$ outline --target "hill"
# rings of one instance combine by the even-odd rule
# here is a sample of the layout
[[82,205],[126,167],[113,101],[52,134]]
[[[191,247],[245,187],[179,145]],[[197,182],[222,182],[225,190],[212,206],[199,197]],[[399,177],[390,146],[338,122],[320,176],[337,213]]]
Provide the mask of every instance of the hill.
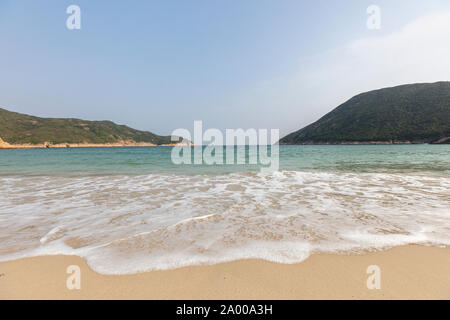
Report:
[[123,145],[144,144],[154,145],[173,144],[169,136],[160,136],[149,132],[136,130],[124,125],[118,125],[110,121],[89,121],[77,119],[49,118],[42,118],[13,112],[0,108],[0,142],[4,147],[8,145],[43,145],[47,146],[56,145],[86,145],[90,144],[95,145],[100,145],[104,144],[113,145],[119,144]]
[[314,123],[281,139],[279,144],[327,144],[380,143],[450,143],[450,82],[440,82],[429,84],[417,84],[405,85],[372,91],[355,96]]

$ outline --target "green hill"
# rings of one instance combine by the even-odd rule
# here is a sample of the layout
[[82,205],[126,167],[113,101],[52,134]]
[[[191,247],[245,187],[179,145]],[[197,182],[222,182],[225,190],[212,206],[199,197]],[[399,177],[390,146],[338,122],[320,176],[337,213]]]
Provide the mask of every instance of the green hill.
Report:
[[388,143],[450,143],[450,82],[439,82],[431,84],[412,84],[372,91],[358,95],[338,107],[314,123],[281,139],[280,144],[334,144],[357,143],[371,143],[375,142]]
[[120,143],[124,141],[131,141],[139,143],[150,143],[158,145],[165,144],[171,144],[170,136],[160,136],[149,132],[136,130],[124,125],[118,125],[110,121],[88,121],[76,119],[48,118],[42,118],[8,111],[0,108],[0,138],[10,144],[31,144],[35,145],[47,143],[56,144],[72,143],[77,144],[82,143],[101,144]]

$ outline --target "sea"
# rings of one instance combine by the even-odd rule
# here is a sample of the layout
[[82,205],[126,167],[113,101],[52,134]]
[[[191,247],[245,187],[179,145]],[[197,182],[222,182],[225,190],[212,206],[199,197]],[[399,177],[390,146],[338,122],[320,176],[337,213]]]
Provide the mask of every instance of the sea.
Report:
[[[450,245],[450,145],[354,145],[350,146],[279,146],[279,169],[263,173],[260,164],[175,164],[172,157],[173,147],[91,148],[0,150],[0,261],[47,255],[76,255],[86,259],[91,268],[102,274],[126,274],[196,265],[206,265],[244,259],[259,259],[288,264],[301,262],[313,254],[327,253],[344,254],[362,254],[410,244],[444,247]],[[249,147],[235,147],[246,154],[248,160],[252,151]]]

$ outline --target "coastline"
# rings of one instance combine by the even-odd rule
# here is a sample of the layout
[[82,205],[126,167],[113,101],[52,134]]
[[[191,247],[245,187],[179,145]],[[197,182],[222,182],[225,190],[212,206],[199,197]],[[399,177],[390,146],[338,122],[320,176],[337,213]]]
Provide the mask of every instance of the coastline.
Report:
[[[226,299],[411,299],[450,299],[450,248],[443,248],[409,245],[378,252],[356,255],[315,254],[299,264],[286,265],[257,260],[242,260],[208,266],[191,266],[173,270],[153,271],[128,275],[104,275],[94,272],[82,258],[74,256],[47,256],[28,258],[0,263],[0,299]],[[67,290],[66,281],[69,276],[66,272],[68,265],[78,265],[81,270],[81,290]],[[381,270],[381,290],[369,290],[366,285],[369,275],[366,271],[369,265],[378,265]]]
[[51,148],[49,149],[56,148],[99,148],[122,147],[163,147],[185,145],[183,144],[164,144],[158,145],[150,143],[139,142],[114,143],[103,144],[81,143],[71,143],[53,144],[55,145],[49,144],[39,144],[35,145],[29,144],[18,144],[13,145],[5,142],[0,142],[0,150],[17,149],[46,149]]
[[353,146],[364,145],[368,146],[375,145],[433,145],[450,144],[450,139],[447,138],[437,142],[421,141],[368,141],[364,142],[362,141],[328,142],[315,142],[293,143],[280,143],[280,145],[289,146]]

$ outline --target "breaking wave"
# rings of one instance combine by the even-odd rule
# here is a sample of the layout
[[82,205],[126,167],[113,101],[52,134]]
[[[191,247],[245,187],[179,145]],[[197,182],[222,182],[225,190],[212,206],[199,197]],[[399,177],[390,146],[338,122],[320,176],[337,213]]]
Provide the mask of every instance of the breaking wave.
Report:
[[185,175],[153,174],[136,176],[92,176],[80,177],[58,176],[0,176],[0,261],[42,255],[65,254],[85,257],[92,269],[105,274],[126,274],[159,269],[168,269],[191,265],[211,264],[233,260],[254,258],[283,263],[295,263],[306,259],[310,254],[319,252],[356,253],[407,244],[450,245],[450,176],[414,173],[338,173],[284,171],[266,175],[255,173],[235,173],[223,175]]

